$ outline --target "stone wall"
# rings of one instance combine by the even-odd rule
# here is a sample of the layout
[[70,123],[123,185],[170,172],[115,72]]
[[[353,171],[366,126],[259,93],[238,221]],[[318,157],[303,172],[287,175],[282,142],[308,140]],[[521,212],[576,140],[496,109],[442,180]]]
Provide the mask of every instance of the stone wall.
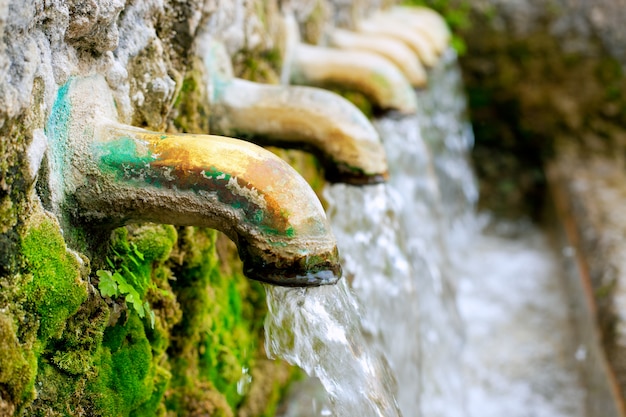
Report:
[[558,136],[573,141],[584,142],[598,150],[612,151],[623,144],[626,119],[625,79],[623,73],[626,57],[622,49],[625,33],[622,23],[625,10],[622,1],[523,1],[490,1],[472,2],[471,28],[462,34],[469,48],[461,61],[464,72],[477,142],[474,155],[477,159],[476,169],[482,180],[483,204],[503,214],[519,215],[525,213],[540,216],[545,182],[541,166],[544,159],[555,153],[554,141]]
[[[264,291],[260,284],[244,279],[235,246],[222,234],[207,229],[144,224],[104,232],[75,222],[64,207],[55,207],[54,184],[48,174],[46,123],[59,90],[70,78],[102,73],[114,94],[121,122],[158,131],[208,133],[209,105],[194,42],[202,30],[224,41],[238,76],[273,83],[279,82],[283,40],[280,7],[297,9],[303,26],[315,10],[331,5],[317,1],[274,1],[83,0],[23,1],[1,0],[0,11],[0,161],[0,416],[129,416],[181,415],[188,416],[272,416],[282,390],[295,373],[287,364],[266,359],[263,346]],[[135,288],[134,298],[108,294],[102,284],[120,276]],[[280,151],[320,184],[321,180],[309,156]]]
[[[482,206],[505,216],[530,216],[545,223],[550,230],[566,229],[569,240],[559,240],[558,250],[563,250],[565,262],[579,282],[572,286],[581,332],[581,366],[589,384],[588,405],[592,415],[613,415],[615,411],[604,408],[611,400],[594,397],[606,381],[596,379],[608,362],[615,377],[613,381],[613,400],[621,401],[619,415],[624,415],[623,398],[626,393],[623,290],[626,280],[624,261],[626,228],[622,216],[625,199],[624,157],[626,149],[626,29],[623,24],[626,5],[622,0],[595,0],[523,1],[487,0],[472,3],[471,27],[463,34],[468,47],[461,61],[469,97],[476,142],[474,161],[480,178]],[[547,203],[561,205],[555,217],[545,217]],[[599,353],[590,348],[596,336],[602,341],[605,350]],[[586,322],[593,319],[594,330]]]

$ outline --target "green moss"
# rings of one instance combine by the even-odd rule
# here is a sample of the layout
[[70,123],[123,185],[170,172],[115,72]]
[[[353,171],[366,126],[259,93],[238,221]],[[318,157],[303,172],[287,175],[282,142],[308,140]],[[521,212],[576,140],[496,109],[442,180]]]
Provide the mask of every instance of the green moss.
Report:
[[333,91],[342,96],[355,105],[368,119],[372,119],[374,116],[374,108],[371,100],[361,93],[356,91],[348,90],[334,89]]
[[[262,286],[243,277],[235,246],[222,235],[212,230],[184,228],[180,237],[174,227],[159,225],[140,225],[114,230],[111,242],[115,265],[124,265],[133,272],[157,316],[154,329],[134,312],[110,299],[104,300],[96,294],[88,295],[81,276],[85,273],[75,256],[67,251],[55,221],[44,214],[33,217],[22,243],[30,274],[23,279],[23,299],[41,324],[29,330],[35,337],[27,347],[20,338],[16,320],[7,315],[0,317],[1,354],[0,361],[11,365],[0,367],[0,392],[4,398],[20,397],[24,416],[134,416],[195,415],[234,416],[247,398],[247,387],[262,340],[262,322],[265,310]],[[263,391],[268,394],[255,399],[258,415],[276,406],[285,378],[269,371]],[[34,248],[46,241],[46,258]],[[44,273],[56,277],[59,281],[40,280]],[[68,299],[75,300],[68,305],[62,303]],[[37,399],[32,402],[36,388]],[[40,306],[34,300],[43,300]]]
[[36,401],[29,406],[22,414],[33,417],[66,416],[86,415],[82,388],[84,383],[84,379],[69,376],[43,357],[39,361],[36,387],[38,395]]
[[146,261],[150,262],[157,261],[161,262],[167,259],[178,237],[175,227],[170,225],[143,225],[133,229],[133,241],[136,245],[139,251],[143,254]]
[[141,408],[146,410],[148,402],[155,407],[142,415],[153,416],[159,403],[153,397],[155,392],[163,391],[163,387],[155,386],[157,367],[153,362],[152,350],[145,332],[143,321],[134,313],[130,313],[126,323],[107,328],[99,356],[98,371],[98,377],[90,383],[88,389],[93,394],[93,400],[99,415],[108,416],[128,416],[132,410],[136,412]]
[[201,69],[202,65],[198,57],[191,62],[191,67],[185,74],[180,91],[174,102],[175,116],[173,122],[175,127],[182,132],[195,133],[210,133],[210,128],[209,123],[210,111],[208,93],[205,86],[204,75]]
[[164,416],[166,412],[165,405],[162,401],[172,375],[165,369],[157,365],[155,372],[154,379],[154,388],[151,397],[137,409],[130,412],[130,417],[137,417]]
[[17,337],[17,330],[14,318],[6,314],[0,314],[0,396],[7,400],[12,399],[16,402],[29,401],[33,399],[34,395],[33,389],[36,371],[36,359],[32,353],[24,349]]
[[[0,174],[0,276],[6,283],[19,269],[20,257],[15,255],[19,252],[20,239],[23,232],[24,217],[27,212],[30,184],[27,179],[28,173],[25,156],[28,144],[32,137],[32,130],[29,126],[30,122],[29,115],[23,114],[13,118],[7,118],[0,114]],[[35,94],[32,99],[37,100]]]
[[93,293],[88,300],[81,307],[68,321],[62,336],[59,340],[55,340],[49,348],[50,361],[56,365],[59,369],[70,375],[80,375],[93,373],[93,362],[102,343],[104,331],[108,324],[110,316],[109,308],[104,301]]
[[[40,405],[46,404],[46,398],[53,397],[58,409],[63,406],[62,396],[72,397],[74,390],[65,391],[61,388],[70,385],[68,381],[61,383],[43,378],[49,373],[44,367],[52,366],[48,362],[55,363],[55,369],[79,373],[90,368],[89,353],[83,354],[83,346],[78,346],[64,337],[66,328],[75,324],[74,317],[84,304],[88,297],[87,285],[83,278],[87,271],[75,254],[68,251],[56,220],[42,212],[35,212],[28,221],[25,233],[20,243],[20,252],[23,257],[25,277],[16,288],[18,295],[12,300],[19,301],[21,308],[19,321],[13,320],[12,330],[8,320],[2,322],[2,338],[10,349],[0,349],[11,356],[12,367],[0,366],[10,374],[14,370],[19,370],[19,375],[15,375],[7,382],[8,390],[16,401],[19,409],[29,409],[28,415],[39,415]],[[31,403],[36,388],[38,405]],[[48,411],[55,407],[46,405]],[[4,363],[4,358],[0,358],[0,363]]]
[[21,250],[27,267],[34,279],[24,288],[27,302],[32,306],[40,323],[38,332],[39,340],[45,344],[50,337],[59,337],[65,327],[68,318],[76,312],[80,306],[87,298],[87,291],[86,282],[81,279],[82,267],[77,257],[67,251],[65,244],[58,225],[52,218],[42,214],[34,216],[22,242]]
[[234,73],[239,77],[247,80],[269,84],[277,84],[281,81],[279,76],[282,63],[282,57],[278,48],[265,51],[253,51],[247,50],[241,51],[233,57]]
[[[183,320],[172,330],[175,342],[167,352],[174,359],[172,369],[174,394],[168,397],[168,408],[185,415],[200,404],[209,401],[215,408],[219,404],[226,406],[220,413],[233,413],[243,401],[245,392],[243,388],[247,379],[247,370],[251,368],[261,333],[254,316],[258,311],[251,307],[251,303],[257,302],[255,290],[251,290],[250,283],[243,275],[240,268],[225,270],[220,265],[233,265],[234,259],[222,259],[224,264],[217,263],[218,233],[212,230],[187,228],[181,237],[180,248],[186,255],[184,264],[174,270],[177,279],[172,285],[183,310]],[[218,402],[214,394],[210,401],[197,392],[199,382],[219,394],[224,400]]]
[[[164,415],[165,409],[163,398],[170,379],[170,375],[164,355],[170,340],[169,330],[181,317],[174,296],[170,290],[168,281],[171,277],[171,273],[165,263],[177,239],[177,232],[173,226],[165,225],[144,224],[116,229],[112,234],[111,245],[111,261],[116,270],[123,274],[144,300],[148,300],[155,317],[154,325],[148,320],[142,320],[134,309],[126,310],[117,319],[116,324],[106,330],[98,357],[98,377],[87,386],[93,402],[101,415],[140,416]],[[115,300],[109,300],[115,310]]]
[[155,272],[160,270],[162,264],[168,257],[177,239],[176,229],[170,225],[163,225],[146,224],[139,226],[133,226],[115,229],[111,240],[111,253],[110,258],[115,267],[137,291],[143,300],[153,282],[152,278]]

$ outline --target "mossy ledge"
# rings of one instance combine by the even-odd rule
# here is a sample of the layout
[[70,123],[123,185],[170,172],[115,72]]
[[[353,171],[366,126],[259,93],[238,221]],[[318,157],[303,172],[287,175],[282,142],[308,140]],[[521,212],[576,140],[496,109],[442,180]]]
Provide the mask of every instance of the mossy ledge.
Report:
[[[28,219],[20,246],[24,269],[14,280],[16,286],[1,293],[11,307],[0,313],[0,415],[43,416],[197,416],[272,415],[265,412],[275,409],[281,391],[294,373],[289,366],[264,359],[262,325],[265,312],[264,292],[261,285],[244,278],[233,243],[216,231],[189,227],[177,229],[172,226],[148,224],[130,226],[113,230],[109,244],[107,267],[122,273],[154,314],[154,323],[147,314],[142,318],[125,297],[103,297],[98,289],[98,278],[85,259],[67,248],[57,221],[44,211],[37,211]],[[266,396],[258,397],[259,387],[265,387]]]

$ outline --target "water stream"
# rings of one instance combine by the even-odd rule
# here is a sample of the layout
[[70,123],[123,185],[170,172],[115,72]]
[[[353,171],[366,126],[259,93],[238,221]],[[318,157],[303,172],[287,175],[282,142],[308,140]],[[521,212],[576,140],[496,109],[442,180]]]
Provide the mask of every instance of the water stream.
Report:
[[[420,114],[410,116],[389,115],[375,122],[388,154],[391,178],[387,185],[360,187],[333,185],[325,189],[329,218],[338,241],[345,277],[338,289],[291,290],[267,288],[270,308],[268,351],[302,367],[309,375],[318,377],[328,394],[329,400],[314,378],[295,388],[283,417],[396,415],[394,396],[404,417],[492,417],[501,416],[538,417],[583,416],[584,391],[576,369],[576,356],[572,349],[573,331],[556,256],[542,233],[529,223],[504,223],[476,213],[477,185],[467,154],[474,141],[465,112],[466,103],[455,53],[450,51],[431,73],[429,88],[419,93]],[[385,365],[386,361],[397,383],[396,389]],[[312,296],[321,290],[325,296]],[[296,335],[305,342],[294,341]]]
[[303,369],[309,376],[318,378],[329,396],[311,404],[311,412],[323,416],[400,417],[393,394],[395,390],[394,380],[385,363],[367,343],[359,326],[359,306],[347,285],[347,280],[342,280],[336,285],[311,288],[290,288],[266,286],[267,301],[269,312],[265,323],[266,337],[266,351],[270,357],[279,357]]
[[[419,107],[417,115],[420,131],[432,155],[431,160],[438,182],[442,205],[441,206],[449,229],[447,236],[449,241],[463,245],[468,243],[462,238],[476,231],[475,207],[479,197],[478,184],[469,159],[469,152],[474,142],[472,127],[469,121],[462,77],[454,50],[450,49],[442,57],[439,63],[429,73],[429,88],[417,91]],[[455,234],[457,228],[474,226],[473,230],[465,230]]]
[[[394,117],[389,116],[376,121],[376,126],[383,139],[390,164],[390,175],[389,186],[400,199],[399,229],[407,249],[407,255],[413,270],[411,279],[417,295],[411,308],[418,310],[419,319],[414,322],[403,322],[405,330],[390,338],[390,343],[399,343],[398,335],[417,332],[417,344],[420,353],[418,362],[398,361],[397,368],[411,368],[414,376],[405,380],[399,393],[399,397],[421,398],[418,405],[401,401],[406,415],[417,415],[464,416],[464,394],[462,377],[458,371],[461,365],[460,358],[463,341],[462,325],[457,309],[455,290],[455,281],[448,257],[447,242],[443,237],[445,233],[444,214],[439,182],[434,168],[432,155],[421,133],[419,119],[415,116]],[[421,380],[418,390],[414,383],[416,379]]]
[[354,187],[337,184],[326,188],[324,195],[329,205],[328,214],[337,238],[344,273],[351,283],[351,287],[364,308],[360,324],[369,337],[370,344],[384,353],[402,389],[397,394],[401,410],[418,409],[421,380],[418,367],[421,357],[419,330],[420,323],[419,294],[416,287],[414,267],[405,244],[406,238],[401,229],[402,197],[391,187],[387,185],[364,187]]

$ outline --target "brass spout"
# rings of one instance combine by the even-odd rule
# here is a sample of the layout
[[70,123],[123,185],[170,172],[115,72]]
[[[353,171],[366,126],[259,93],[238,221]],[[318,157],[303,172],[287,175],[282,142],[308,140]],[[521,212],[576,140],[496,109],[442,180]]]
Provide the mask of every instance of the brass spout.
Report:
[[405,113],[414,113],[417,109],[417,100],[414,92],[409,82],[399,69],[390,61],[374,53],[359,51],[348,51],[330,48],[300,44],[295,49],[292,63],[291,80],[294,84],[300,84],[324,87],[337,87],[353,89],[362,93],[368,97],[375,106],[387,110],[395,110]]
[[369,51],[380,55],[392,61],[402,71],[409,81],[415,87],[424,87],[427,82],[427,76],[426,71],[419,58],[408,46],[401,41],[388,36],[382,36],[363,33],[359,33],[341,29],[335,29],[330,33],[329,40],[331,45],[340,49]]
[[367,118],[349,101],[334,93],[317,88],[294,86],[266,85],[233,78],[230,70],[223,68],[229,60],[220,44],[215,42],[204,55],[211,105],[210,129],[214,133],[245,138],[258,144],[302,149],[315,154],[324,166],[324,172],[328,181],[358,185],[380,183],[387,179],[387,166],[385,152],[378,134]]
[[418,56],[423,65],[429,67],[433,67],[439,58],[436,52],[436,47],[429,38],[422,33],[414,29],[411,24],[407,23],[404,19],[398,19],[387,14],[377,14],[357,24],[357,31],[374,35],[390,36],[403,42],[413,50]]
[[365,116],[351,103],[338,95],[318,88],[266,85],[235,79],[222,89],[222,94],[212,103],[211,128],[219,134],[239,136],[260,144],[302,149],[315,154],[323,164],[326,179],[331,182],[340,182],[358,185],[384,182],[387,177],[387,165],[384,149],[377,133]]
[[442,54],[449,45],[451,37],[451,32],[444,18],[435,11],[426,7],[416,6],[393,6],[386,14],[393,18],[404,22],[430,39],[438,54]]
[[281,286],[313,286],[336,283],[340,276],[336,244],[320,202],[305,180],[285,162],[270,152],[248,142],[217,136],[156,133],[118,123],[111,93],[104,79],[96,76],[84,79],[74,79],[61,88],[46,130],[54,148],[53,167],[63,187],[63,205],[73,205],[76,217],[89,224],[114,227],[133,222],[155,222],[186,226],[191,225],[213,228],[223,232],[236,243],[247,277]]

